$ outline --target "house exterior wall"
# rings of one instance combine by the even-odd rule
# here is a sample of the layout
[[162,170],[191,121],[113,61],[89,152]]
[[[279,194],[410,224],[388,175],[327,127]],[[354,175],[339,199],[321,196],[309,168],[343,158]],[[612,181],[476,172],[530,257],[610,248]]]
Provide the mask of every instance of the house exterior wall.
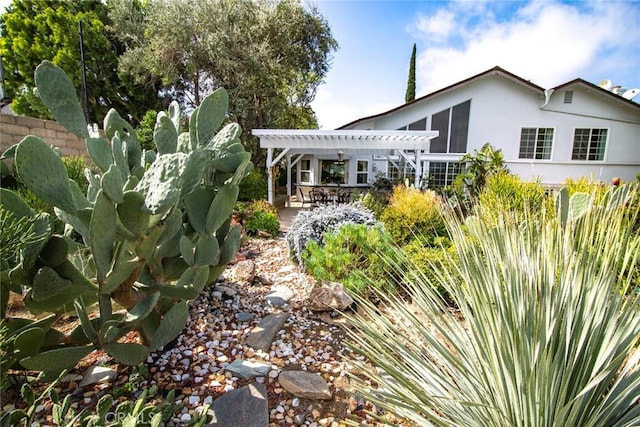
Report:
[[[501,75],[490,74],[425,98],[389,114],[362,121],[347,129],[395,130],[427,116],[427,129],[431,129],[433,115],[441,111],[471,99],[467,145],[467,152],[473,152],[488,142],[496,149],[501,149],[509,169],[525,180],[540,179],[544,184],[552,186],[561,184],[569,177],[577,178],[583,176],[606,182],[617,176],[624,180],[633,180],[640,171],[640,110],[613,100],[605,94],[579,84],[570,85],[552,94],[546,106],[544,93]],[[575,128],[608,129],[608,135],[603,161],[583,161],[571,160]],[[550,160],[519,159],[521,131],[523,127],[536,128],[552,128],[554,133]],[[455,161],[460,155],[428,154],[424,159]],[[567,89],[573,91],[572,103],[564,103],[564,93]],[[387,169],[378,162],[376,168]]]

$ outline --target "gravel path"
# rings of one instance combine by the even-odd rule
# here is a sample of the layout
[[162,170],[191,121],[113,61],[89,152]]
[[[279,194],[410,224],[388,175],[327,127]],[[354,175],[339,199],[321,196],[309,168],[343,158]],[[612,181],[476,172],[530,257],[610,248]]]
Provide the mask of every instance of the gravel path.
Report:
[[[331,320],[327,313],[320,316],[304,308],[305,301],[313,285],[313,279],[298,270],[297,266],[290,262],[284,238],[267,240],[251,239],[243,247],[235,261],[247,259],[254,262],[256,279],[250,282],[236,279],[232,265],[225,272],[225,279],[191,303],[191,316],[187,326],[173,348],[161,354],[153,354],[149,359],[153,381],[162,389],[179,389],[185,404],[184,414],[191,413],[204,403],[210,403],[222,394],[254,381],[265,384],[268,392],[270,421],[271,425],[306,425],[313,426],[340,425],[337,421],[345,419],[350,410],[350,400],[344,391],[346,380],[343,360],[342,333],[339,327],[319,319]],[[282,370],[299,370],[320,373],[329,386],[332,396],[331,400],[296,398],[284,390],[277,378]],[[245,343],[248,334],[264,317],[276,313],[288,313],[288,319],[267,351],[254,350]],[[248,380],[238,378],[224,368],[237,359],[272,365],[266,376]],[[287,304],[276,306],[266,299],[274,287],[290,289],[293,293]]]
[[[97,351],[88,356],[58,387],[60,395],[73,394],[72,409],[93,408],[99,398],[108,393],[121,401],[138,397],[141,390],[156,384],[162,396],[172,389],[185,406],[167,426],[187,425],[194,413],[221,396],[250,384],[264,385],[267,394],[269,419],[264,422],[263,426],[342,426],[352,413],[362,414],[357,402],[345,392],[348,384],[343,357],[346,351],[342,345],[343,333],[340,319],[334,319],[328,312],[318,313],[306,309],[306,300],[315,282],[311,277],[301,272],[289,259],[285,239],[281,237],[275,239],[248,239],[219,282],[190,303],[190,318],[181,335],[161,351],[152,353],[147,360],[148,376],[136,375],[136,369],[115,363],[108,355]],[[296,396],[286,387],[279,380],[282,371],[310,372],[320,376],[328,387],[329,398]],[[247,345],[247,338],[265,318],[279,313],[286,320],[273,339],[272,344],[263,351]],[[80,384],[88,369],[97,365],[112,368],[115,379],[90,385]],[[231,372],[230,364],[243,361],[262,368],[260,375],[254,378],[243,378]],[[36,410],[42,425],[52,425],[51,402],[46,402]],[[248,281],[240,277],[239,265],[255,264],[255,279]],[[3,410],[16,406],[22,406],[18,396],[3,395]],[[273,298],[273,290],[284,292],[283,299]]]

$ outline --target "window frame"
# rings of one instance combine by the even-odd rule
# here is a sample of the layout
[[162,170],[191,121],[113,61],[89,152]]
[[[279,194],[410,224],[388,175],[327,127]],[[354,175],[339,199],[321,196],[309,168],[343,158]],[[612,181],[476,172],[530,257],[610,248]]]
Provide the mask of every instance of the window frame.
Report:
[[[299,183],[304,184],[311,184],[313,183],[312,176],[312,161],[311,157],[306,159],[301,159],[299,163],[299,175],[300,173],[299,179],[300,177]],[[304,168],[304,162],[308,162],[308,169]],[[304,174],[308,174],[308,180],[304,180]]]
[[[428,182],[429,188],[443,188],[452,184],[458,175],[464,172],[465,164],[459,161],[428,161],[428,174],[429,180]],[[435,174],[433,169],[438,168],[437,173],[437,177]],[[444,170],[441,169],[441,165],[444,165]],[[444,181],[441,180],[442,177]],[[457,168],[457,171],[454,169]]]
[[[604,162],[606,157],[606,152],[608,145],[610,132],[610,128],[587,128],[582,127],[578,128],[574,128],[571,156],[572,161],[600,162]],[[579,131],[588,131],[588,134],[586,142],[586,146],[581,148],[577,153],[576,140]],[[603,148],[598,148],[596,152],[592,144],[601,144],[600,140],[594,142],[594,131],[604,132],[604,137]],[[592,158],[592,152],[599,156],[601,158]]]
[[[356,177],[355,184],[360,185],[369,184],[369,177],[370,161],[367,159],[356,159]],[[365,164],[365,169],[360,171],[360,166],[361,162]],[[362,176],[364,176],[364,181],[360,182]]]
[[[349,160],[345,160],[340,163],[332,159],[318,159],[319,181],[320,185],[347,185],[349,182]],[[328,173],[330,177],[340,176],[342,178],[341,182],[327,181],[326,176]],[[335,174],[329,174],[333,170]]]
[[[554,127],[528,127],[521,127],[519,147],[518,159],[531,160],[537,160],[548,161],[552,160],[553,155],[553,151],[556,134]],[[543,144],[547,141],[541,139],[541,130],[545,133],[550,131],[551,135],[548,148]],[[532,141],[528,137],[526,142],[527,146],[523,145],[525,135],[525,131],[529,131],[527,136],[533,135],[534,137]],[[533,147],[528,145],[533,141]],[[534,134],[530,133],[535,130]],[[548,154],[548,158],[544,156]]]

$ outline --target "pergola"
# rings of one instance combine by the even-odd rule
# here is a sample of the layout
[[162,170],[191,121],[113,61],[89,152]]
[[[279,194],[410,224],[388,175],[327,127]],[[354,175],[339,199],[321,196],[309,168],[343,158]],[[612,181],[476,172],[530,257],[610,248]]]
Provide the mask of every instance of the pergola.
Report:
[[316,155],[334,154],[341,150],[344,154],[356,153],[364,153],[383,156],[389,161],[393,163],[391,156],[401,156],[416,170],[415,185],[418,186],[422,171],[422,167],[420,159],[423,153],[429,151],[429,141],[438,136],[438,131],[349,130],[308,130],[276,129],[253,129],[252,134],[260,138],[260,148],[267,148],[267,158],[266,163],[268,174],[268,201],[274,205],[273,167],[286,157],[287,165],[287,193],[290,198],[292,193],[291,170],[306,154]]

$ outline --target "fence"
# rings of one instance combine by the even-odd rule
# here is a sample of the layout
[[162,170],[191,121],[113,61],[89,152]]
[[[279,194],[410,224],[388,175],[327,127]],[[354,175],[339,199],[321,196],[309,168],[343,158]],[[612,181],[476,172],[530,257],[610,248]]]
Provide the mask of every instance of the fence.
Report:
[[68,131],[56,122],[52,121],[21,116],[17,116],[5,114],[0,114],[0,150],[3,152],[14,144],[19,143],[26,135],[34,135],[39,137],[51,146],[57,147],[60,151],[62,156],[80,156],[88,159],[90,158],[87,151],[85,141]]

